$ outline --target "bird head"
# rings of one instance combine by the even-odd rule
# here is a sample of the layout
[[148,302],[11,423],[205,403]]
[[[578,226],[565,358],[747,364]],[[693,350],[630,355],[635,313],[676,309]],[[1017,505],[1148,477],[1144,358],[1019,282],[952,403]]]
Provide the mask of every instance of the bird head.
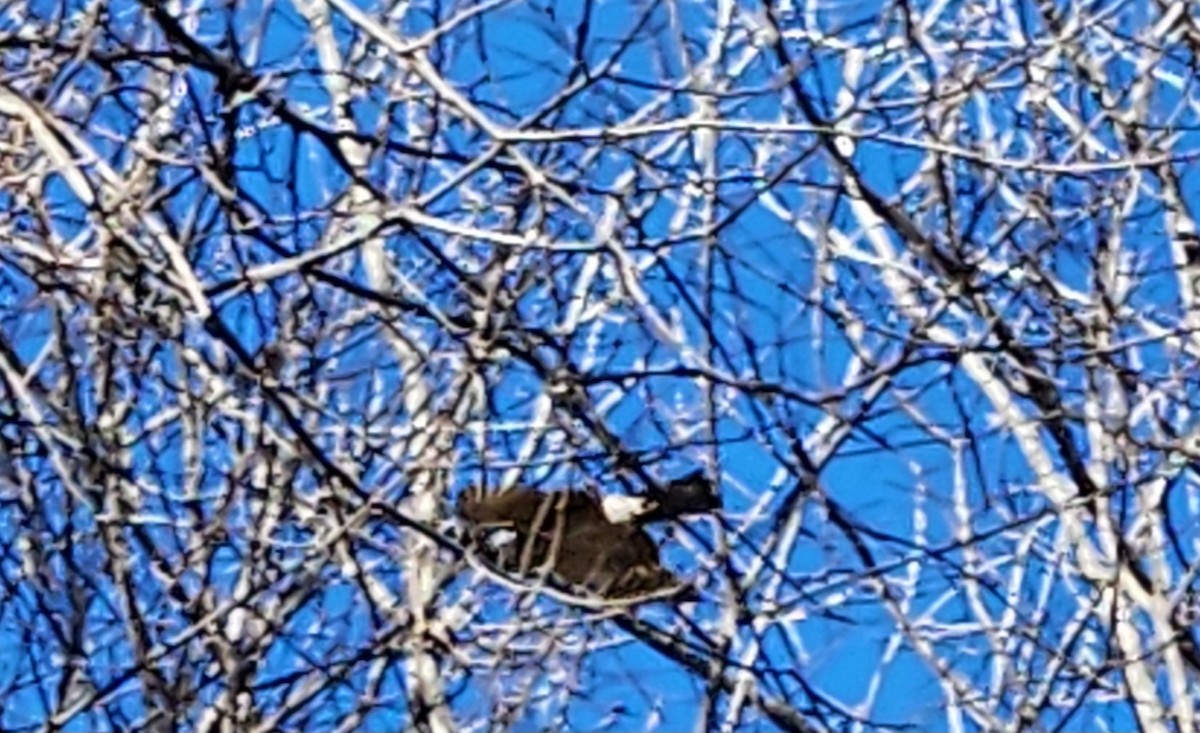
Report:
[[674,517],[711,512],[722,508],[722,501],[717,491],[716,482],[702,470],[697,470],[683,477],[671,481],[666,487],[655,492],[654,500],[661,508],[662,513],[669,517]]
[[722,508],[722,502],[716,490],[715,482],[702,471],[697,471],[662,486],[652,487],[647,496],[608,495],[602,499],[601,506],[607,520],[615,524],[652,522],[711,512]]

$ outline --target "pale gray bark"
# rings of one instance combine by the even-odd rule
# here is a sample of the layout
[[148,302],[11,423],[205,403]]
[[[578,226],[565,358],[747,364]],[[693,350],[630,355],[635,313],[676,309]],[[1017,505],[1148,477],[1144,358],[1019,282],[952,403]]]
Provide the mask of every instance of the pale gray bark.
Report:
[[[1190,3],[942,2],[423,2],[7,3],[0,18],[0,457],[0,727],[233,731],[565,728],[828,729],[1194,728],[1200,658],[1192,632],[1200,499],[1196,478],[1200,244],[1195,222],[1200,19]],[[670,571],[696,585],[703,602],[639,607],[573,595],[549,578],[498,572],[460,546],[451,514],[462,491],[529,485],[628,494],[702,466],[720,475],[726,513],[654,533]]]

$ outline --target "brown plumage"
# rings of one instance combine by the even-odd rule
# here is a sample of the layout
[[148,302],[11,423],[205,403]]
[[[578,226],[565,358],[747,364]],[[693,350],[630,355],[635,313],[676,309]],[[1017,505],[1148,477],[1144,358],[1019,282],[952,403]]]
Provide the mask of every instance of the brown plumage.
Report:
[[[627,598],[683,586],[675,575],[661,566],[658,547],[642,526],[647,523],[714,509],[721,506],[711,483],[694,474],[652,494],[627,521],[613,522],[602,503],[588,493],[573,491],[542,492],[522,487],[497,494],[464,497],[458,511],[466,526],[469,543],[475,545],[483,555],[503,569],[516,574],[535,573],[545,566],[562,580],[611,599]],[[488,540],[491,534],[504,531],[512,533],[510,541],[497,548]]]

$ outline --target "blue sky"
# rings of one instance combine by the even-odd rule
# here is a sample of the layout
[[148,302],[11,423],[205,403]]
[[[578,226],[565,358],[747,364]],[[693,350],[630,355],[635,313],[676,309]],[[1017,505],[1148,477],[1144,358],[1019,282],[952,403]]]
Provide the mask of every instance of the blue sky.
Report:
[[[954,490],[965,485],[971,530],[990,531],[1048,508],[1023,457],[994,420],[979,389],[928,343],[870,400],[865,384],[828,403],[707,391],[692,378],[666,375],[595,385],[592,399],[611,404],[604,423],[631,450],[667,454],[651,471],[667,479],[708,460],[719,468],[728,517],[724,531],[704,520],[664,541],[666,562],[706,584],[707,601],[690,611],[710,635],[722,620],[723,569],[696,560],[697,549],[728,542],[735,580],[778,535],[775,517],[796,482],[795,438],[808,436],[829,414],[863,418],[817,472],[824,496],[871,533],[867,545],[898,588],[912,575],[909,618],[925,609],[948,630],[934,645],[964,678],[984,686],[994,654],[974,623],[959,571],[972,560],[957,548],[930,559],[912,548],[946,548],[957,536]],[[726,133],[715,147],[718,231],[703,238],[695,211],[679,224],[680,191],[700,180],[703,161],[694,136],[657,150],[658,137],[604,145],[588,141],[521,145],[521,151],[558,179],[587,185],[574,194],[582,213],[552,206],[541,227],[557,241],[594,241],[607,203],[623,204],[619,242],[637,257],[661,253],[641,278],[653,307],[678,319],[689,347],[722,373],[807,396],[837,394],[848,366],[866,347],[874,366],[905,357],[908,340],[925,337],[890,301],[876,265],[834,258],[805,230],[845,232],[859,252],[869,249],[828,154],[811,133],[780,136],[767,157],[762,136]],[[500,126],[556,130],[618,124],[657,99],[652,122],[692,116],[709,89],[686,77],[682,58],[705,55],[715,19],[712,6],[609,2],[511,3],[489,11],[433,46],[429,57],[446,79]],[[740,621],[729,655],[762,644],[754,670],[762,691],[809,714],[817,694],[850,709],[862,702],[885,658],[867,727],[948,728],[943,692],[927,661],[907,644],[889,649],[897,622],[861,580],[863,558],[820,501],[801,504],[798,544],[747,592],[749,611],[767,619],[764,595],[781,582],[778,601],[804,615],[771,622],[757,638],[748,619]],[[405,375],[386,344],[393,331],[424,340],[432,365],[425,374],[443,395],[453,390],[452,372],[435,366],[461,354],[462,343],[425,318],[361,315],[359,300],[291,274],[262,287],[217,295],[220,317],[251,355],[287,334],[322,334],[305,359],[327,381],[323,414],[309,413],[323,443],[355,456],[363,485],[398,502],[405,494],[404,470],[385,456],[392,429],[412,427],[397,390]],[[256,233],[235,233],[193,168],[172,165],[157,183],[179,186],[166,210],[203,231],[190,255],[206,286],[318,245],[336,223],[330,204],[350,183],[322,140],[300,133],[253,102],[229,115],[209,74],[193,71],[175,76],[173,125],[241,131],[231,163],[246,210],[279,220]],[[569,644],[588,638],[604,650],[555,656],[555,676],[524,668],[447,673],[456,713],[487,715],[506,685],[539,699],[508,724],[513,730],[691,728],[707,695],[703,681],[608,624],[575,624]],[[850,157],[864,184],[938,236],[950,229],[979,251],[994,247],[1002,264],[1045,245],[1046,231],[1025,223],[1009,238],[993,241],[1014,219],[993,174],[960,160],[949,163],[955,225],[905,187],[926,151],[863,139]],[[430,193],[492,142],[451,113],[432,121],[370,84],[349,109],[361,133],[386,137],[394,152],[376,154],[364,177],[393,202]],[[305,20],[288,4],[248,4],[234,17],[213,5],[190,30],[213,49],[226,28],[264,26],[252,72],[272,75],[271,91],[326,129],[333,118]],[[1083,206],[1127,185],[1127,171],[1053,177],[1031,168],[1004,172],[1002,182],[1023,196],[1035,191],[1055,203],[1061,247],[1039,260],[1063,285],[1092,291],[1095,245],[1110,233],[1111,214]],[[263,683],[370,647],[382,624],[355,581],[329,569],[324,590],[287,620],[305,652],[281,639],[257,671]],[[959,146],[981,137],[980,116],[1010,127],[1015,139],[1004,158],[1058,159],[1079,141],[1029,109],[1011,38],[979,28],[973,64],[998,70],[987,111],[968,96]],[[660,342],[627,301],[562,340],[563,352],[591,378],[682,366],[684,355]],[[728,77],[710,112],[727,121],[805,123],[775,56],[736,34],[714,67]],[[440,257],[471,273],[498,254],[494,246],[394,228],[384,236],[387,253],[433,305],[456,317],[467,311],[470,295]],[[1169,325],[1181,317],[1162,207],[1146,203],[1122,223],[1123,247],[1140,274],[1129,305]],[[426,206],[425,214],[507,231],[525,194],[511,168],[481,172]],[[514,307],[526,328],[553,329],[584,266],[586,255],[529,251],[514,265],[541,278]],[[916,138],[925,130],[909,96],[922,93],[918,81],[882,83],[922,60],[908,51],[867,60],[859,89],[883,89],[862,126]],[[878,42],[904,33],[896,7],[838,1],[809,14],[780,10],[788,32],[820,30],[845,44]],[[1075,610],[1072,581],[1037,548],[1018,593],[1021,614],[1038,604],[1047,614],[1027,620],[1053,649]],[[0,294],[5,336],[29,364],[52,336],[50,308],[23,308],[37,290],[29,279],[9,271]],[[489,419],[498,425],[530,420],[541,380],[528,365],[514,359],[489,366]],[[540,445],[523,477],[555,487],[591,481],[613,491],[612,460],[593,441],[574,465],[556,463],[567,443]],[[125,166],[134,83],[146,72],[128,66],[129,91],[100,95],[92,145],[117,168]],[[486,457],[472,439],[456,442],[461,468],[448,479],[453,490],[498,479],[526,432],[489,434]],[[797,82],[823,115],[831,117],[846,58],[841,48],[790,45],[805,67]],[[1071,315],[1070,307],[997,280],[987,296],[1006,322],[1026,323],[1028,343],[1037,343],[1037,327]],[[223,598],[233,593],[250,529],[262,520],[248,499],[228,509],[229,536],[207,579]],[[183,480],[180,430],[168,429],[130,449],[135,473],[170,489]],[[159,355],[162,381],[139,386],[128,425],[140,430],[177,401],[164,384],[189,378],[172,348]],[[1127,707],[1094,697],[1069,715],[1039,718],[1040,728],[1131,728]],[[495,624],[514,612],[510,594],[466,574],[446,585],[444,605],[482,592],[481,624]],[[367,682],[367,664],[317,699],[306,727],[333,728]],[[376,694],[384,703],[362,720],[361,730],[404,725],[403,666],[393,662]],[[239,426],[206,433],[204,490],[215,509]],[[387,549],[402,543],[400,528],[374,524],[362,559],[398,590],[402,575]],[[1165,82],[1150,102],[1149,121],[1183,127],[1177,149],[1195,147],[1180,93]],[[51,177],[45,196],[55,203],[56,234],[68,239],[91,226],[61,179]],[[54,647],[48,626],[13,614],[0,634],[10,649]],[[17,728],[42,720],[35,684],[26,684],[0,716],[0,725]],[[428,31],[456,8],[436,4],[413,8],[395,30],[410,39]],[[979,603],[996,616],[1004,611],[1009,575],[987,567]],[[147,583],[145,600],[173,631],[187,624],[164,590]],[[581,65],[609,72],[547,113],[544,106],[579,77]],[[1172,353],[1151,343],[1142,349],[1147,379],[1170,373]],[[316,497],[322,481],[310,465],[288,479],[294,497]],[[46,663],[0,652],[0,684]],[[170,491],[146,500],[145,510],[178,520],[187,514]],[[983,556],[1004,557],[1016,545],[1014,529],[978,543]],[[1132,67],[1117,60],[1106,65],[1110,89],[1120,92],[1138,79]],[[363,37],[338,15],[333,25],[343,56],[354,53]],[[97,669],[119,669],[128,647],[114,638],[101,648]],[[971,440],[957,475],[956,456],[928,425]],[[979,333],[979,320],[947,313],[936,323],[958,334]],[[352,253],[330,267],[362,287],[368,278]],[[838,309],[848,303],[869,328],[855,344]],[[167,557],[183,551],[174,531],[147,528]],[[71,83],[86,90],[100,83],[101,72],[83,63]],[[545,600],[537,611],[569,621],[587,614]],[[678,612],[660,607],[642,612],[653,623],[675,628]],[[1094,115],[1096,100],[1063,90],[1060,101]],[[1036,36],[1032,2],[1005,5]],[[1080,353],[1069,353],[1060,377],[1081,385]],[[258,702],[269,709],[288,694],[284,684],[262,688]],[[618,287],[604,270],[589,295],[594,304]],[[440,164],[395,152],[402,146],[430,145]],[[109,13],[130,40],[140,31],[116,3]],[[322,317],[294,324],[286,316],[316,300]],[[681,445],[684,422],[719,445]],[[772,730],[771,721],[748,713],[735,728]],[[970,2],[939,4],[946,18],[968,17]],[[1119,150],[1125,142],[1110,125],[1092,134]],[[79,716],[70,729],[106,728],[103,717]],[[1134,7],[1120,17],[1135,30],[1151,20]],[[1167,57],[1160,70],[1186,76],[1186,60]],[[299,367],[288,384],[303,393],[314,385]],[[193,323],[184,337],[203,351],[207,336]],[[1196,173],[1183,166],[1181,183],[1190,204]],[[295,526],[279,538],[299,544],[313,537]],[[709,728],[722,722],[730,697],[721,695]],[[7,549],[0,566],[14,574],[20,553]],[[138,576],[153,576],[148,557],[134,556]],[[1078,642],[1102,650],[1105,640],[1088,631]],[[833,728],[855,727],[820,704]],[[957,27],[943,22],[927,31],[942,40]],[[142,714],[134,696],[124,696],[128,717]],[[1161,184],[1148,175],[1137,184],[1155,195]],[[1188,496],[1176,491],[1168,500],[1186,513]],[[220,686],[209,681],[198,695],[215,700]],[[95,419],[85,379],[82,412]],[[762,7],[744,2],[735,7],[752,18]],[[111,620],[96,603],[94,629]],[[98,570],[98,592],[117,592]],[[47,677],[40,690],[52,698],[57,678]],[[1054,590],[1047,601],[1036,594],[1045,579]],[[904,254],[906,244],[890,230],[891,245]],[[32,3],[34,17],[58,6]],[[0,209],[17,206],[0,189]],[[272,413],[252,398],[245,409]],[[616,191],[632,170],[635,186]]]

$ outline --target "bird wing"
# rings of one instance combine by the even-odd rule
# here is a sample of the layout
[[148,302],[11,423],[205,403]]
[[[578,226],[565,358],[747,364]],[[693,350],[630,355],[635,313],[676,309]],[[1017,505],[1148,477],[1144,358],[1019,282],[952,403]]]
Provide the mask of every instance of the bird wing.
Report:
[[529,489],[519,488],[498,493],[479,496],[466,496],[459,504],[459,515],[470,524],[477,526],[510,526],[514,524],[527,524],[532,521],[545,495]]
[[636,526],[591,523],[573,527],[565,539],[553,569],[564,581],[585,587],[607,597],[617,598],[641,594],[678,584],[675,576],[661,566],[658,547],[649,534]]

